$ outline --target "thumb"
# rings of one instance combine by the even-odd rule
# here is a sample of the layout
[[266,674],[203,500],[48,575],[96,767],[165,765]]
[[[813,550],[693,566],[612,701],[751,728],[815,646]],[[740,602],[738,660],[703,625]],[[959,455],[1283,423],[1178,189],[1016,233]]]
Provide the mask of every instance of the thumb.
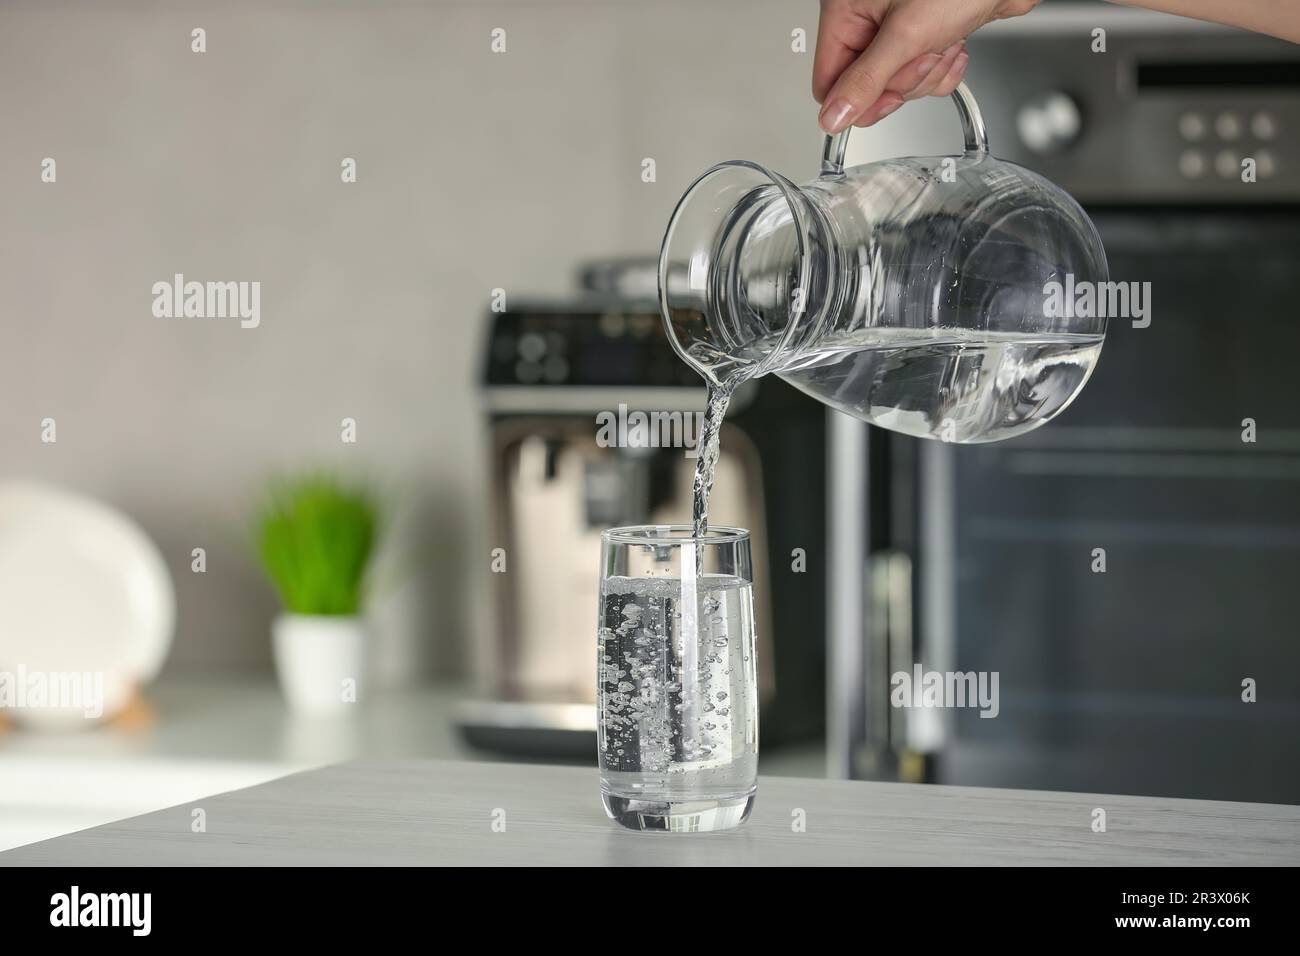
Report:
[[849,126],[884,94],[890,79],[903,67],[918,56],[926,52],[923,34],[898,15],[885,20],[877,34],[860,56],[843,71],[827,95],[819,119],[820,126],[829,134],[834,134]]

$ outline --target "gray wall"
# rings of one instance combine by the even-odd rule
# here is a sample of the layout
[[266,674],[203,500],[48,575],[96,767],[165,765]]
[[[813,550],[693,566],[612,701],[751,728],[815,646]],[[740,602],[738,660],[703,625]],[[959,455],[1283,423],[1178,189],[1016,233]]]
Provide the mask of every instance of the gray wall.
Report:
[[[695,174],[722,158],[752,157],[800,179],[815,173],[820,145],[809,87],[811,56],[789,49],[793,28],[816,32],[816,2],[443,3],[433,2],[47,2],[8,2],[0,12],[0,315],[0,479],[44,479],[95,495],[130,512],[160,544],[176,580],[180,618],[169,669],[265,669],[274,599],[249,560],[244,535],[250,504],[267,475],[306,464],[337,464],[381,480],[401,503],[381,580],[381,670],[391,679],[467,673],[481,653],[480,603],[487,564],[483,459],[474,381],[490,288],[503,286],[511,297],[563,294],[582,258],[654,251],[676,196]],[[263,323],[245,331],[233,320],[157,319],[151,313],[151,285],[179,271],[194,280],[260,280]],[[942,115],[941,144],[956,145],[955,123],[931,103],[902,119],[915,131]],[[869,145],[882,155],[907,127],[891,118]],[[342,445],[338,425],[345,415],[358,420],[359,443]],[[341,158],[358,159],[359,183],[340,183]],[[208,573],[190,572],[191,547],[208,549]],[[507,29],[507,53],[488,51],[493,27]],[[190,53],[190,30],[207,29],[207,53]],[[57,419],[58,443],[40,442],[40,421]],[[657,159],[657,183],[641,182],[641,158]],[[57,184],[39,180],[43,157],[57,160]]]

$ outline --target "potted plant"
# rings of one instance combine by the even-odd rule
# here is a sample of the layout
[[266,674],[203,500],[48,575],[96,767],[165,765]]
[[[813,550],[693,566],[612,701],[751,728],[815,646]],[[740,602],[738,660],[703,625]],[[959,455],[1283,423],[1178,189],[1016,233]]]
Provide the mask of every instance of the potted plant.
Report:
[[367,638],[362,611],[365,578],[378,533],[378,508],[372,493],[323,473],[274,481],[257,516],[255,527],[256,548],[262,565],[280,597],[284,611],[273,623],[273,650],[277,674],[284,695],[293,709],[310,714],[336,714],[349,710],[359,702],[364,679]]

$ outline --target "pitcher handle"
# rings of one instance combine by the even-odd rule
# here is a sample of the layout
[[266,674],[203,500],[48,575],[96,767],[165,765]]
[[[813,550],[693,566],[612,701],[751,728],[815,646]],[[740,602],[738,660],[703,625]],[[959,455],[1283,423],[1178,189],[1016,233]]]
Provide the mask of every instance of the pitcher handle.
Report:
[[[987,134],[981,112],[969,88],[962,81],[951,95],[957,110],[962,127],[965,141],[965,153],[987,153],[989,149]],[[822,162],[822,175],[838,175],[843,173],[844,158],[849,135],[853,127],[849,126],[837,134],[825,137]]]

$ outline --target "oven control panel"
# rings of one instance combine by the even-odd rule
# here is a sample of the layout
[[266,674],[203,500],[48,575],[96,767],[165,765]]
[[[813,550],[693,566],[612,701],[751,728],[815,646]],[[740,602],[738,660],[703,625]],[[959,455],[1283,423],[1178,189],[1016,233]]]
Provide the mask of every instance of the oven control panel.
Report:
[[657,307],[591,297],[573,303],[557,304],[530,303],[490,316],[483,382],[488,386],[615,386],[700,387],[700,376],[676,355],[667,337]]
[[972,37],[967,81],[981,104],[995,153],[1041,172],[1086,202],[1156,202],[1256,204],[1300,201],[1300,45],[1180,18],[1113,7],[1074,4],[1068,9],[1046,5],[1019,24],[995,24]]
[[1178,157],[1179,172],[1190,180],[1213,174],[1227,180],[1235,179],[1243,172],[1248,161],[1253,159],[1256,175],[1262,179],[1277,175],[1279,164],[1275,152],[1280,126],[1277,112],[1269,108],[1254,109],[1247,114],[1228,108],[1213,113],[1191,108],[1179,116],[1177,123],[1178,135],[1185,147]]

